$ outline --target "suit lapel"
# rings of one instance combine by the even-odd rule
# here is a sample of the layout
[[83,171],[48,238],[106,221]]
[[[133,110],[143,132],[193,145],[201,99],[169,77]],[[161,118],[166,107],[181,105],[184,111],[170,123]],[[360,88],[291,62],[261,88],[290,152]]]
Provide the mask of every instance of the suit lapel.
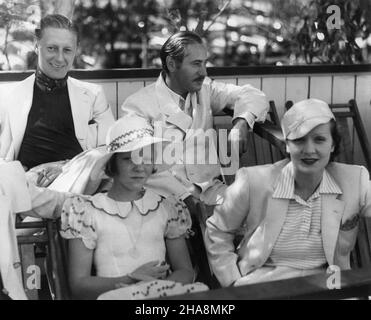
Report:
[[89,92],[84,87],[78,86],[74,83],[73,79],[69,77],[67,82],[72,114],[73,118],[75,133],[80,142],[86,140],[87,136],[88,123],[90,119],[90,111],[91,100]]
[[35,80],[35,76],[31,75],[19,84],[16,88],[14,92],[15,96],[11,104],[8,108],[9,121],[11,129],[13,139],[13,143],[15,152],[15,158],[17,157],[23,138],[27,123],[28,117],[29,112],[32,105],[33,97],[33,89]]
[[168,116],[177,113],[180,109],[178,105],[174,102],[163,79],[161,73],[159,77],[157,80],[155,85],[156,89],[156,95],[158,100],[158,104],[160,109],[162,113]]
[[342,217],[344,212],[345,203],[342,201],[337,199],[337,194],[322,194],[322,212],[321,223],[323,243],[325,254],[327,261],[330,265],[334,263],[334,255],[340,226]]
[[181,129],[183,132],[187,132],[187,131],[191,126],[192,122],[192,118],[181,110],[178,105],[174,102],[173,98],[169,92],[169,90],[163,80],[161,74],[156,82],[156,95],[158,100],[158,104],[161,111],[161,113],[165,114],[166,118],[165,120]]

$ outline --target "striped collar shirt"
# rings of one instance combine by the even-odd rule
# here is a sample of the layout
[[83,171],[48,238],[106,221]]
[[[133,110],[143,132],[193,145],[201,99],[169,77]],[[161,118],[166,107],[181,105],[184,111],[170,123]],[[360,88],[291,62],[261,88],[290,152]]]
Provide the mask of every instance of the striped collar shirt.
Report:
[[324,170],[322,181],[314,193],[305,201],[295,193],[295,184],[293,166],[290,161],[283,169],[277,185],[273,194],[273,198],[284,199],[290,200],[284,223],[266,265],[283,266],[299,269],[309,269],[321,267],[326,263],[326,258],[324,253],[321,230],[322,200],[321,194],[342,194],[341,189],[328,172]]
[[[273,194],[273,198],[284,199],[296,199],[295,192],[294,194],[295,189],[294,170],[292,162],[289,162],[283,169]],[[342,194],[342,190],[331,176],[325,168],[322,180],[319,187],[311,197],[311,198],[316,197],[320,194]]]

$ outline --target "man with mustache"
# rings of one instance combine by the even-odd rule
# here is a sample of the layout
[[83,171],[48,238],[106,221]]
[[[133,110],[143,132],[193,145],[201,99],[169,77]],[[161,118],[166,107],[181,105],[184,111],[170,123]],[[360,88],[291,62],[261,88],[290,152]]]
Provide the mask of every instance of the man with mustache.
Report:
[[[215,163],[195,163],[194,153],[199,161],[197,154],[213,152],[216,154],[215,141],[210,142],[205,138],[213,127],[213,115],[228,107],[235,112],[232,120],[234,132],[228,137],[232,144],[239,144],[241,152],[247,152],[247,142],[248,130],[253,127],[255,121],[264,121],[269,107],[266,97],[263,92],[249,85],[241,86],[216,82],[207,77],[206,63],[207,59],[207,50],[200,36],[193,32],[186,31],[176,33],[169,38],[162,47],[160,54],[163,69],[156,82],[140,90],[128,98],[123,104],[122,109],[124,113],[134,112],[150,120],[155,126],[159,126],[162,136],[182,144],[183,148],[181,152],[184,156],[166,170],[160,170],[148,180],[148,186],[165,197],[175,199],[176,202],[184,200],[188,207],[192,207],[193,199],[197,198],[207,204],[215,204],[220,200],[225,188],[224,184],[216,178],[220,176],[220,165]],[[168,152],[163,148],[163,162],[167,162],[166,156],[170,157]],[[196,143],[186,143],[195,137]]]

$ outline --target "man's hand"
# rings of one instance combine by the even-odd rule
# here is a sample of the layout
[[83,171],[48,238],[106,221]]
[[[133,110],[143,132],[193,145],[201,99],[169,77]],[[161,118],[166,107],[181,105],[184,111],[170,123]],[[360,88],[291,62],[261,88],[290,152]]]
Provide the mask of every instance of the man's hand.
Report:
[[37,186],[42,187],[47,187],[61,174],[62,170],[62,165],[54,165],[49,167],[45,167],[42,171],[39,172],[37,182]]
[[246,152],[248,148],[248,126],[247,121],[241,118],[237,118],[234,122],[234,125],[228,137],[228,141],[231,148],[238,145],[239,147],[239,155],[240,155]]

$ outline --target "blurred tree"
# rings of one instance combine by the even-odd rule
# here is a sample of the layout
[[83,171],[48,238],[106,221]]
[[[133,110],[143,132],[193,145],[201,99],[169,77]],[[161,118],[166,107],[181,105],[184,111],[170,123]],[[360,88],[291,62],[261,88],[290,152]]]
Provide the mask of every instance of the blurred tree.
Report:
[[[362,51],[357,42],[357,39],[366,39],[370,34],[370,21],[369,10],[369,4],[359,0],[312,0],[308,7],[308,11],[313,13],[304,17],[304,24],[297,34],[295,41],[299,43],[300,53],[304,58],[306,63],[320,62],[324,63],[345,64],[361,63],[364,62]],[[334,5],[340,9],[341,23],[339,20],[339,25],[329,29],[328,22],[332,15],[327,12],[327,8]],[[366,6],[364,11],[361,5]]]
[[[137,43],[145,51],[147,50],[149,33],[155,25],[158,8],[155,0],[146,0],[142,1],[128,0],[119,0],[115,1],[109,0],[106,4],[102,6],[100,1],[95,0],[91,0],[87,7],[82,1],[75,5],[74,19],[80,30],[80,34],[82,53],[92,56],[105,56],[104,67],[109,68],[121,67],[121,54],[123,49],[130,51],[134,49]],[[142,66],[147,67],[145,52],[142,56],[143,63]]]
[[60,14],[62,14],[71,19],[72,19],[74,10],[75,0],[56,0],[55,4],[55,8],[54,12]]
[[13,35],[14,31],[20,37],[26,38],[26,40],[30,36],[27,31],[21,28],[22,23],[28,22],[32,24],[36,22],[35,15],[37,20],[39,9],[39,1],[31,0],[26,0],[22,1],[12,0],[2,1],[0,0],[0,28],[4,28],[4,42],[0,46],[0,50],[5,57],[6,61],[6,66],[1,66],[1,69],[5,69],[9,70],[13,68],[9,58],[9,45],[14,42]]

